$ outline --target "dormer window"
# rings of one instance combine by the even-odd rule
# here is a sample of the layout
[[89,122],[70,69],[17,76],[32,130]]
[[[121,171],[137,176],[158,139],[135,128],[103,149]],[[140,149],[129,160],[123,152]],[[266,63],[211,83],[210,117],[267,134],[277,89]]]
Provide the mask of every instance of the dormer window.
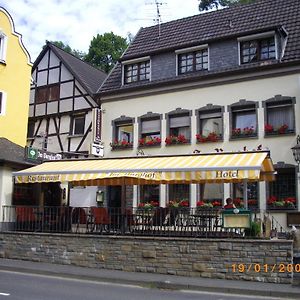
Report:
[[256,35],[240,38],[238,39],[240,48],[240,64],[246,64],[254,62],[263,61],[269,60],[278,58],[277,57],[276,44],[275,33],[273,32],[262,34]]
[[150,59],[145,59],[147,60],[135,60],[128,62],[124,63],[124,84],[128,84],[141,81],[145,81],[150,80]]
[[182,74],[199,71],[208,70],[208,49],[207,45],[206,45],[198,47],[194,47],[186,49],[177,50],[176,52],[178,59],[178,74]]

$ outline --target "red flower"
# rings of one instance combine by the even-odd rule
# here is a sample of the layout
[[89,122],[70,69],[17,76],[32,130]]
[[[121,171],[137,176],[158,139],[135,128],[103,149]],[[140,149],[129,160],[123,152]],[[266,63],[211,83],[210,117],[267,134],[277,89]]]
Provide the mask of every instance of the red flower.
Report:
[[150,204],[154,207],[158,207],[159,206],[159,202],[157,201],[150,201]]
[[204,206],[205,202],[201,200],[199,202],[198,200],[196,204],[197,206],[198,207]]
[[243,134],[248,135],[252,135],[254,132],[254,127],[252,126],[250,127],[245,127],[243,130]]
[[212,204],[214,207],[219,206],[223,205],[220,203],[222,202],[217,201],[213,201]]
[[180,134],[179,136],[178,134],[177,140],[178,138],[178,142],[182,143],[186,143],[187,141],[184,135]]
[[277,197],[275,196],[270,196],[267,201],[268,206],[269,205],[273,205],[272,204],[277,201]]
[[189,207],[189,201],[185,200],[181,200],[183,201],[180,201],[179,206],[182,207]]
[[241,128],[236,128],[232,129],[232,135],[237,136],[241,134]]
[[281,134],[286,133],[287,129],[288,129],[288,125],[286,124],[284,124],[278,128],[278,133]]
[[201,134],[196,134],[196,138],[198,142],[206,142],[207,141],[207,137],[206,137]]
[[139,145],[142,146],[145,144],[145,138],[141,138],[140,140],[139,138]]
[[265,124],[265,130],[268,134],[269,133],[273,132],[274,129],[272,125],[270,124]]

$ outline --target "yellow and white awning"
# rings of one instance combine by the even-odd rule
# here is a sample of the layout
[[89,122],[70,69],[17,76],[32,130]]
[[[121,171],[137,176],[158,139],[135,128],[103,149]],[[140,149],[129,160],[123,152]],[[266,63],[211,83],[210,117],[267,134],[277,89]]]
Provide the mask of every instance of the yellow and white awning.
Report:
[[252,181],[269,181],[274,180],[275,171],[271,160],[267,152],[259,152],[223,153],[173,156],[118,158],[89,160],[57,161],[46,162],[40,165],[35,166],[25,170],[13,173],[16,183],[28,183],[71,182],[75,185],[112,185],[155,184],[162,183],[166,184],[185,183],[206,183]]

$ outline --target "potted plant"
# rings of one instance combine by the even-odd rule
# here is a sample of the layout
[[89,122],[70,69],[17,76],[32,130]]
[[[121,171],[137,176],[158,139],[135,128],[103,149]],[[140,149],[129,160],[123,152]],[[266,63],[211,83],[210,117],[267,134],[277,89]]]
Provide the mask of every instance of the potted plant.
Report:
[[129,142],[125,140],[114,140],[110,145],[113,150],[118,149],[125,149],[132,148],[133,144],[132,142]]
[[161,144],[161,139],[158,137],[153,137],[155,138],[150,137],[147,137],[139,139],[139,147],[157,146]]
[[217,142],[220,138],[220,136],[215,132],[210,132],[207,136],[200,134],[196,134],[197,143],[198,142],[202,143],[205,142]]
[[264,126],[265,130],[265,131],[268,135],[269,134],[274,132],[274,127],[270,124],[265,124],[265,128]]
[[286,133],[288,129],[288,125],[286,124],[281,125],[278,129],[278,133],[281,134],[285,134]]
[[171,135],[166,138],[165,141],[166,145],[180,144],[184,144],[188,143],[188,141],[184,135],[180,134],[181,135],[175,136]]
[[232,131],[232,136],[236,136],[234,137],[239,136],[241,135],[241,128],[233,128]]

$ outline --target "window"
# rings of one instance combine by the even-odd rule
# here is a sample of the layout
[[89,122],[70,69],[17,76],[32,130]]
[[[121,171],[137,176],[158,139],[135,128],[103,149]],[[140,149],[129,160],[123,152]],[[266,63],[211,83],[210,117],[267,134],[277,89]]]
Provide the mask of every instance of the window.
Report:
[[221,207],[223,203],[223,199],[224,191],[223,184],[211,183],[207,184],[199,184],[199,190],[198,188],[199,194],[197,200],[197,206],[200,206],[204,205],[207,207]]
[[167,145],[174,144],[181,144],[188,143],[190,142],[191,128],[191,122],[190,118],[191,114],[191,111],[179,108],[178,108],[174,111],[172,111],[167,114],[166,113],[167,125],[167,136],[166,141],[165,141]]
[[231,138],[235,139],[236,138],[240,138],[257,137],[257,108],[258,104],[252,101],[240,100],[239,102],[231,105],[228,108],[230,114],[231,134]]
[[156,113],[148,112],[148,113],[144,115],[139,118],[139,126],[140,130],[139,139],[139,146],[141,147],[146,146],[150,146],[161,145],[161,115]]
[[5,115],[6,105],[6,93],[0,91],[0,116],[1,116]]
[[2,101],[3,95],[2,97],[3,93],[1,91],[0,93],[0,116],[2,113],[2,105],[3,107]]
[[169,185],[169,206],[189,206],[190,192],[190,185],[186,184],[171,184],[173,185]]
[[124,80],[125,84],[133,83],[134,82],[150,80],[150,60],[146,60],[148,61],[139,62],[131,64],[128,64],[124,65]]
[[280,95],[276,95],[275,97],[267,100],[263,102],[263,104],[265,111],[265,135],[278,135],[290,133],[295,133],[295,103],[296,101],[294,97],[285,97]]
[[192,72],[200,71],[204,70],[208,70],[208,49],[203,49],[192,52],[178,54],[178,73],[181,74]]
[[197,117],[197,128],[198,128],[196,136],[198,142],[215,142],[222,139],[223,135],[223,114],[224,108],[220,106],[213,106],[211,103],[206,106],[201,108],[196,111]]
[[276,210],[277,209],[294,209],[297,207],[296,194],[297,189],[296,188],[297,177],[296,176],[296,170],[295,166],[291,165],[287,165],[283,163],[279,163],[275,165],[276,172],[277,170],[276,181],[268,183],[267,208]]
[[160,196],[159,189],[159,185],[141,185],[140,188],[140,202],[143,203],[150,203],[152,202],[159,203],[159,194]]
[[[247,190],[248,208],[251,209],[256,209],[259,207],[258,200],[259,199],[258,194],[259,196],[258,187],[258,183],[256,182],[248,182],[247,185]],[[233,189],[232,192],[233,201],[236,207],[243,207],[245,206],[243,194],[244,188],[244,184],[242,183],[234,183],[232,186]]]
[[48,101],[55,101],[59,100],[60,92],[60,86],[58,83],[57,85],[47,86],[42,87],[38,87],[36,90],[36,102],[37,104],[44,103]]
[[72,134],[75,135],[80,135],[84,134],[85,124],[85,115],[77,115],[73,117],[73,130]]
[[263,61],[272,59],[276,59],[276,46],[274,33],[272,36],[257,38],[254,37],[253,39],[240,41],[240,56],[241,64],[245,64],[259,61]]
[[133,145],[133,139],[134,125],[133,127],[134,122],[134,118],[127,117],[125,116],[121,116],[121,117],[117,119],[112,121],[113,131],[113,140],[110,146],[114,149],[131,148]]
[[33,121],[29,121],[28,123],[27,134],[27,138],[33,138],[34,136],[35,122]]
[[5,63],[6,59],[6,53],[7,43],[7,39],[6,35],[2,32],[0,30],[0,63]]

